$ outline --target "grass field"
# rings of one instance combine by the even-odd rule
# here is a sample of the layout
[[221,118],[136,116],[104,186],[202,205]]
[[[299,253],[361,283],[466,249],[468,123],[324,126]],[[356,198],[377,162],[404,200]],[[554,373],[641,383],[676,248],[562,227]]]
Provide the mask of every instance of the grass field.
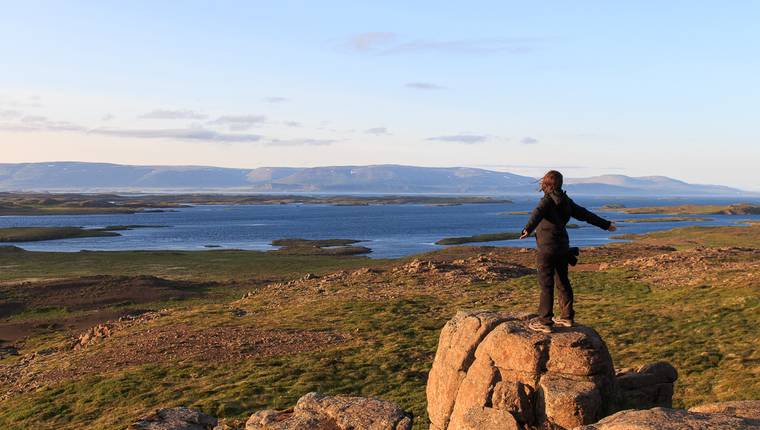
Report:
[[96,274],[111,275],[151,275],[171,279],[206,281],[248,280],[252,279],[263,280],[295,278],[305,273],[325,273],[330,271],[386,264],[383,260],[359,257],[321,258],[299,255],[275,255],[266,252],[234,250],[210,250],[206,251],[123,251],[60,253],[52,252],[0,252],[0,280],[45,279],[84,276]]
[[[21,301],[25,296],[14,289],[35,287],[40,280],[95,275],[151,275],[206,284],[166,285],[182,292],[182,296],[138,303],[141,308],[171,308],[167,316],[120,330],[111,337],[82,350],[59,349],[39,356],[25,369],[32,375],[41,375],[36,388],[17,391],[0,401],[0,427],[10,429],[120,429],[156,407],[187,405],[221,417],[241,420],[258,408],[287,408],[308,391],[379,396],[395,401],[415,414],[415,429],[427,428],[424,387],[442,325],[459,309],[534,310],[537,300],[536,279],[530,272],[534,255],[514,249],[487,247],[454,247],[415,257],[425,261],[450,262],[485,255],[492,261],[526,267],[526,271],[499,279],[467,281],[438,272],[409,272],[413,259],[380,260],[352,257],[279,255],[252,251],[48,253],[14,252],[0,253],[1,299]],[[578,321],[596,327],[607,343],[619,368],[660,360],[669,361],[680,371],[674,398],[676,406],[689,406],[710,401],[760,398],[760,340],[757,328],[760,323],[760,224],[737,227],[690,227],[636,237],[634,243],[583,250],[580,265],[570,274],[576,291]],[[19,344],[19,355],[0,358],[0,369],[17,365],[26,354],[64,345],[71,335],[63,329],[42,330]],[[55,308],[5,316],[0,322],[53,321],[88,313],[62,303]],[[190,331],[202,348],[183,350],[185,344],[165,337],[166,346],[153,342],[158,334]],[[227,359],[213,354],[215,344],[232,340]],[[0,380],[10,386],[27,379],[5,379],[1,369]],[[245,341],[273,335],[278,342]],[[144,361],[155,348],[162,359]],[[114,310],[130,306],[123,303],[112,306]],[[275,346],[293,344],[292,351]]]

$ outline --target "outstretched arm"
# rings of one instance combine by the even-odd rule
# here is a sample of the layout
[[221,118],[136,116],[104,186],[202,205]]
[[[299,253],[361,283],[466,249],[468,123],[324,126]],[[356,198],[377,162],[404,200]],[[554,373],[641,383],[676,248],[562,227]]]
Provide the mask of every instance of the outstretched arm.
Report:
[[583,221],[598,227],[604,230],[615,231],[616,227],[609,221],[600,217],[592,212],[570,200],[571,210],[571,216],[581,221]]
[[541,199],[538,205],[534,209],[531,214],[528,221],[521,234],[520,239],[523,239],[530,235],[535,229],[543,218],[547,202],[545,199]]

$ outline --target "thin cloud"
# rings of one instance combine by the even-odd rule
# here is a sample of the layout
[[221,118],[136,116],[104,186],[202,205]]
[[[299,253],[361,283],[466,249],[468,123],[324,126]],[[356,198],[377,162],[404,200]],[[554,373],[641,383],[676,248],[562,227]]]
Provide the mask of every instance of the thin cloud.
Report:
[[453,143],[474,144],[483,143],[489,140],[490,137],[486,135],[462,134],[456,135],[448,135],[432,137],[425,139],[429,141],[449,142]]
[[398,35],[391,32],[366,32],[354,35],[350,37],[347,44],[350,49],[359,52],[369,52],[386,47],[394,42],[398,39]]
[[410,82],[403,85],[408,88],[419,90],[442,90],[446,89],[446,87],[436,84],[428,82]]
[[21,122],[26,123],[45,123],[50,121],[47,117],[38,115],[27,115],[27,116],[22,117]]
[[0,118],[5,119],[17,118],[21,116],[23,114],[21,111],[9,109],[0,109]]
[[290,101],[290,99],[285,97],[273,96],[269,97],[266,97],[262,100],[268,103],[281,103]]
[[224,115],[226,116],[221,116],[207,124],[226,126],[232,131],[242,131],[247,130],[254,126],[254,125],[266,122],[266,117],[262,115]]
[[274,146],[325,146],[330,145],[337,142],[337,140],[331,139],[300,138],[294,139],[271,139],[264,142],[265,145]]
[[535,138],[531,137],[525,137],[520,140],[520,143],[527,145],[530,145],[539,143],[539,140]]
[[385,127],[376,127],[365,130],[365,133],[379,136],[382,135],[388,135],[390,134],[387,128]]
[[9,107],[14,108],[37,108],[42,107],[41,100],[39,96],[29,96],[21,99],[15,98],[7,98],[0,96],[0,105]]
[[295,127],[293,128],[301,127],[302,125],[302,124],[296,121],[285,121],[284,124],[285,125],[289,127]]
[[405,38],[398,34],[390,32],[366,32],[351,36],[346,43],[349,50],[354,52],[367,54],[384,55],[424,53],[430,52],[435,53],[481,55],[500,53],[518,54],[530,52],[536,50],[541,40],[536,38],[486,38],[446,40]]
[[196,119],[196,120],[205,119],[208,117],[207,115],[190,110],[172,110],[158,109],[146,113],[139,116],[138,118],[145,119]]
[[54,121],[44,116],[32,115],[28,115],[21,118],[17,124],[4,124],[1,128],[8,131],[33,132],[70,131],[83,131],[87,128],[65,121]]
[[127,138],[150,139],[171,139],[193,141],[200,141],[224,143],[243,143],[258,142],[262,140],[262,136],[255,134],[243,134],[221,133],[216,131],[203,128],[169,129],[107,129],[101,128],[87,131],[88,134],[93,134]]
[[115,117],[115,116],[111,114],[107,114],[101,117],[101,121],[110,121],[114,119]]
[[89,128],[63,121],[53,121],[43,116],[25,116],[13,123],[0,123],[0,130],[18,132],[76,132],[89,135],[95,135],[122,138],[145,139],[162,139],[217,143],[256,143],[271,146],[323,146],[330,145],[339,141],[332,139],[304,138],[282,139],[267,137],[258,134],[236,133],[226,133],[200,127],[169,129],[132,129],[110,128]]

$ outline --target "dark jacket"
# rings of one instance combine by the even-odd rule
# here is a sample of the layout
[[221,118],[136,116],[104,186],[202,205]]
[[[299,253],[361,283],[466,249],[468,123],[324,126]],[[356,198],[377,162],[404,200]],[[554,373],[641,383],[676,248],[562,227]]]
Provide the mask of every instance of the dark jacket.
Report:
[[524,229],[529,233],[536,232],[537,247],[539,251],[548,252],[559,252],[569,250],[569,237],[566,229],[566,225],[571,217],[588,223],[605,230],[609,229],[611,222],[602,218],[573,202],[563,190],[556,190],[544,195],[532,213]]

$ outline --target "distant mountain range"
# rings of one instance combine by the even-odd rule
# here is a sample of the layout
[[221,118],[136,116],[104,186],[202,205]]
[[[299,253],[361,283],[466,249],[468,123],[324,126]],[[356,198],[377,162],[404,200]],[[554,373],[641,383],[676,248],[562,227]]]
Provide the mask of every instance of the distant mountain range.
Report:
[[[104,191],[137,192],[234,192],[371,193],[468,194],[501,195],[535,193],[538,186],[536,178],[475,168],[438,168],[392,165],[344,166],[304,168],[270,167],[247,169],[194,166],[141,166],[78,162],[0,164],[0,190],[5,191],[100,192]],[[691,184],[664,176],[630,177],[622,175],[604,175],[586,178],[566,178],[566,188],[575,194],[627,196],[705,196],[710,195],[733,196],[748,195],[752,193],[724,186]]]

